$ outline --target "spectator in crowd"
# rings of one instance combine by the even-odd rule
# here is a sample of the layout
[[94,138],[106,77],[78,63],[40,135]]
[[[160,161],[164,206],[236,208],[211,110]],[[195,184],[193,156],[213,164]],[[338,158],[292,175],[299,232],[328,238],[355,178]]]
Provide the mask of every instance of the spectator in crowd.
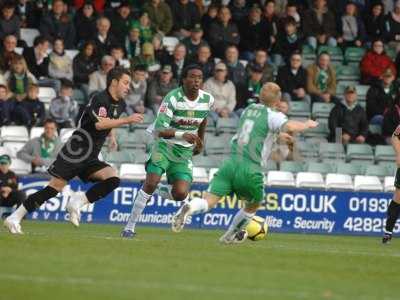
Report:
[[10,70],[5,73],[4,78],[7,83],[9,90],[13,95],[18,102],[22,100],[26,97],[28,90],[29,85],[37,82],[36,78],[29,71],[24,57],[20,55],[16,55],[11,62]]
[[159,75],[154,78],[150,83],[148,88],[147,99],[147,106],[151,108],[156,115],[160,105],[163,99],[171,90],[179,86],[177,82],[173,77],[172,69],[170,65],[164,65],[159,74]]
[[131,13],[131,7],[128,1],[121,1],[117,9],[112,13],[110,18],[111,26],[111,32],[116,39],[116,42],[121,45],[123,45],[126,37],[128,33],[131,23],[130,17]]
[[32,28],[36,27],[39,22],[40,18],[40,12],[37,8],[36,3],[36,1],[22,0],[18,0],[18,2],[16,8],[16,13],[19,17],[21,22],[21,27],[26,28]]
[[385,140],[386,144],[391,144],[391,138],[394,132],[400,123],[400,100],[399,95],[397,95],[393,102],[386,108],[383,114],[382,131],[382,135]]
[[132,26],[132,28],[130,29],[128,34],[125,39],[125,50],[127,54],[128,59],[131,59],[141,54],[142,43],[140,37],[140,28],[136,26]]
[[3,48],[0,54],[0,69],[2,72],[6,72],[10,69],[11,61],[16,54],[15,49],[17,45],[17,38],[13,35],[7,35],[4,40],[3,43]]
[[246,86],[237,90],[237,97],[236,112],[239,117],[245,108],[249,105],[253,103],[259,103],[259,96],[261,88],[263,84],[262,80],[263,74],[263,69],[259,65],[255,64],[249,67],[249,78]]
[[294,19],[296,23],[296,27],[298,30],[298,32],[301,32],[302,19],[295,2],[288,2],[286,6],[284,14],[281,17],[280,23],[279,30],[280,31],[284,30],[285,25],[288,18],[292,18]]
[[11,1],[6,1],[3,5],[1,9],[0,28],[0,40],[4,40],[4,38],[8,35],[13,35],[19,39],[20,37],[20,19],[15,13],[15,3]]
[[392,106],[396,97],[399,93],[399,87],[395,80],[395,75],[391,68],[387,68],[382,74],[379,81],[373,84],[369,89],[366,96],[366,106],[367,118],[370,123],[380,125],[382,124],[383,116],[385,109]]
[[362,19],[358,16],[357,5],[353,2],[348,2],[345,7],[345,11],[343,15],[339,18],[338,35],[337,40],[338,44],[344,48],[353,46],[357,47],[361,47],[366,39],[365,27]]
[[209,78],[213,75],[215,64],[214,60],[211,55],[211,50],[210,48],[206,43],[198,48],[197,55],[193,60],[192,62],[201,66],[203,71],[203,79],[205,80]]
[[336,91],[336,74],[334,69],[331,65],[330,60],[330,55],[326,52],[321,52],[317,58],[317,63],[310,65],[307,69],[307,90],[308,94],[310,94],[312,102],[336,102],[339,100],[335,97]]
[[274,71],[274,67],[270,64],[268,62],[268,55],[266,50],[264,49],[257,49],[255,52],[255,59],[248,63],[247,67],[247,73],[249,73],[250,68],[255,65],[261,67],[263,71],[263,75],[262,80],[263,83],[273,81],[274,77],[273,73]]
[[94,32],[96,32],[96,24],[97,14],[94,8],[93,1],[85,1],[83,6],[77,11],[75,16],[74,21],[75,26],[78,45],[82,45],[84,42],[89,41],[92,37]]
[[151,76],[160,69],[160,62],[156,60],[153,46],[151,43],[145,42],[142,47],[141,53],[140,55],[133,58],[131,62],[131,66],[134,67],[138,65],[145,65],[150,76]]
[[279,66],[285,63],[289,63],[290,55],[294,52],[301,51],[303,42],[301,35],[297,31],[297,25],[295,19],[291,17],[288,17],[285,22],[284,28],[284,32],[278,35],[277,41],[275,44],[273,51],[273,60],[276,66]]
[[357,102],[357,94],[355,86],[349,86],[345,88],[344,100],[336,104],[334,108],[330,111],[329,119],[330,141],[335,142],[338,137],[336,136],[338,127],[342,129],[341,140],[343,144],[353,143],[357,143],[361,144],[365,142],[368,131],[368,123],[365,111]]
[[275,43],[277,38],[278,32],[279,22],[279,18],[277,14],[276,13],[275,1],[273,0],[267,0],[264,5],[263,10],[263,19],[267,24],[268,31],[267,32],[269,36],[269,45],[272,47]]
[[294,52],[291,56],[289,65],[282,66],[278,71],[276,82],[281,88],[282,92],[282,99],[283,99],[290,103],[292,101],[305,101],[309,103],[311,102],[310,96],[306,94],[307,84],[307,74],[306,70],[302,66],[302,57],[300,52]]
[[147,13],[152,23],[155,27],[157,32],[161,32],[162,34],[167,35],[171,30],[173,26],[173,18],[171,10],[168,4],[160,0],[147,0],[143,7],[143,11]]
[[187,56],[187,52],[186,48],[184,44],[177,44],[174,49],[172,56],[167,60],[167,64],[171,65],[174,76],[174,78],[180,81],[181,75],[183,70],[185,66],[188,62]]
[[244,20],[249,14],[249,8],[246,2],[246,0],[232,0],[234,1],[230,1],[229,6],[232,16],[232,20],[237,24],[238,24]]
[[199,47],[208,43],[206,41],[202,39],[203,35],[203,31],[200,24],[198,23],[193,26],[193,27],[190,32],[190,36],[184,39],[183,40],[182,42],[185,46],[187,51],[187,55],[189,59],[192,59],[196,57]]
[[10,170],[11,161],[11,157],[6,154],[0,155],[0,206],[5,207],[9,207],[18,206],[24,202],[26,198],[25,192],[18,190],[18,178],[14,172]]
[[89,85],[88,89],[89,95],[91,95],[96,92],[102,91],[102,90],[106,89],[107,85],[107,75],[110,70],[115,67],[116,62],[115,62],[114,58],[108,55],[107,55],[102,58],[101,63],[100,69],[96,71],[89,75]]
[[92,41],[88,41],[84,43],[81,51],[74,57],[73,62],[73,75],[74,83],[80,86],[85,85],[87,86],[89,82],[89,78],[90,74],[91,74],[97,70],[98,61],[96,53],[95,43]]
[[14,102],[10,99],[8,89],[6,85],[2,84],[0,84],[0,126],[3,126],[10,125],[11,121],[11,116],[14,106]]
[[308,44],[314,49],[319,45],[337,46],[336,35],[337,37],[335,17],[332,12],[328,9],[326,0],[314,0],[314,7],[305,12],[303,20],[303,25],[304,35],[307,39]]
[[162,35],[158,34],[156,34],[153,36],[152,43],[154,51],[154,56],[156,61],[163,63],[167,61],[169,57],[169,53],[168,52],[163,46],[162,39],[163,39]]
[[210,112],[210,115],[216,123],[219,117],[224,118],[235,117],[234,110],[236,103],[236,92],[235,87],[232,81],[228,80],[228,70],[226,64],[220,61],[215,67],[214,76],[205,81],[204,86],[204,90],[210,93],[214,96],[215,102],[214,101],[213,111]]
[[66,53],[64,47],[64,42],[62,38],[56,38],[53,43],[53,50],[49,56],[49,76],[54,79],[60,79],[65,78],[69,80],[73,80],[73,76],[72,59]]
[[26,143],[22,149],[17,152],[17,157],[22,160],[26,162],[31,164],[33,172],[46,172],[47,168],[49,167],[56,157],[62,145],[60,139],[57,135],[57,125],[55,121],[51,119],[47,119],[44,123],[44,131],[41,135],[30,140]]
[[100,58],[108,54],[110,50],[113,45],[117,44],[117,41],[113,34],[110,31],[111,24],[109,19],[105,17],[99,17],[101,18],[97,19],[96,26],[97,30],[94,37],[94,40],[96,44],[97,53],[99,57]]
[[204,33],[204,37],[208,42],[209,38],[209,34],[211,25],[212,24],[216,21],[217,21],[218,15],[218,6],[215,4],[211,4],[208,8],[206,13],[202,16],[201,23],[201,25],[205,34]]
[[219,9],[218,16],[218,20],[210,25],[209,32],[208,40],[212,49],[213,54],[217,57],[222,58],[224,54],[226,49],[229,45],[233,45],[238,46],[240,41],[240,37],[238,29],[235,23],[231,22],[231,14],[229,8],[224,6]]
[[225,58],[224,62],[227,66],[228,70],[228,79],[232,81],[236,87],[237,89],[245,85],[247,81],[247,76],[245,68],[241,62],[239,60],[239,52],[237,47],[233,45],[232,45],[228,47],[227,48],[225,52]]
[[42,126],[46,116],[45,108],[44,103],[41,102],[38,97],[39,93],[39,86],[36,84],[30,84],[28,88],[27,96],[20,102],[16,104],[16,106],[14,110],[13,115],[14,120],[18,120],[15,123],[19,125],[23,125],[29,128],[36,126]]
[[241,56],[246,60],[250,60],[254,59],[254,51],[259,48],[268,49],[270,46],[270,42],[269,38],[270,36],[269,27],[267,26],[267,22],[261,19],[261,9],[257,6],[253,6],[250,10],[249,15],[239,23],[240,39],[240,47]]
[[282,98],[278,105],[277,110],[281,112],[287,116],[289,112],[289,102],[287,100],[283,99]]
[[49,77],[48,70],[49,60],[48,53],[49,45],[49,41],[46,37],[42,36],[37,36],[34,41],[33,47],[25,48],[23,54],[25,58],[27,65],[29,65],[29,69],[36,78],[40,79],[44,77]]
[[377,81],[380,77],[383,71],[390,67],[394,72],[395,66],[393,62],[389,56],[385,54],[384,48],[384,44],[382,40],[378,39],[373,41],[372,45],[371,50],[365,53],[360,63],[361,79],[362,83],[367,84],[372,84]]
[[67,4],[65,4],[63,0],[53,0],[52,4],[52,8],[51,12],[42,16],[40,23],[39,29],[41,34],[51,40],[53,40],[56,38],[62,38],[65,44],[65,48],[70,49],[75,48],[76,35],[75,28],[74,24],[71,19],[67,13]]
[[110,55],[114,58],[116,62],[116,66],[121,66],[128,69],[130,68],[130,62],[129,60],[125,58],[125,54],[124,47],[120,45],[117,44],[117,45],[112,46],[110,51]]
[[396,48],[396,52],[399,52],[400,48],[400,0],[395,1],[395,6],[393,11],[389,13],[386,17],[385,26],[386,31],[385,34],[386,40],[390,43],[388,43],[390,47]]
[[366,27],[366,33],[369,40],[370,41],[372,41],[378,39],[382,39],[384,38],[385,28],[385,17],[383,9],[383,5],[380,1],[371,5],[370,12],[365,16],[364,23]]
[[173,34],[179,38],[188,38],[191,34],[191,30],[196,24],[200,22],[200,12],[196,4],[188,0],[174,0],[171,5],[171,9],[173,17],[174,22],[173,27]]
[[61,88],[58,97],[51,100],[50,106],[49,110],[50,116],[57,124],[58,129],[69,128],[75,127],[75,119],[78,113],[79,108],[77,103],[72,99],[73,91],[73,85],[71,81],[64,79],[61,84]]
[[97,13],[103,13],[103,12],[105,8],[106,2],[109,2],[105,0],[95,0],[97,1],[89,0],[74,0],[75,9],[79,9],[87,2],[93,2],[94,8]]
[[137,65],[133,68],[132,75],[132,79],[129,93],[125,99],[126,105],[127,103],[127,108],[128,114],[137,113],[146,113],[144,104],[147,91],[147,83],[146,79],[147,75],[147,69],[145,65]]
[[152,25],[151,21],[147,12],[143,12],[140,17],[139,20],[135,20],[133,21],[131,26],[137,28],[139,28],[140,34],[140,39],[141,43],[150,42],[152,42],[153,37],[157,32],[156,28]]

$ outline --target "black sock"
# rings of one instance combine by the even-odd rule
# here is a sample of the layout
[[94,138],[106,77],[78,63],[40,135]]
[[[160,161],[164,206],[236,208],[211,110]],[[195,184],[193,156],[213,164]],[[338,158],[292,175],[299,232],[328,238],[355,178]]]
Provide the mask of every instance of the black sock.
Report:
[[393,229],[398,218],[400,213],[400,204],[397,203],[392,200],[388,208],[386,224],[385,231],[391,233],[393,232]]
[[53,188],[49,186],[46,186],[45,188],[35,193],[30,195],[23,204],[29,213],[33,212],[35,210],[41,206],[44,202],[51,198],[56,196],[59,192]]
[[89,202],[93,203],[108,195],[108,194],[120,186],[120,178],[116,177],[111,177],[94,185],[86,192],[86,196]]

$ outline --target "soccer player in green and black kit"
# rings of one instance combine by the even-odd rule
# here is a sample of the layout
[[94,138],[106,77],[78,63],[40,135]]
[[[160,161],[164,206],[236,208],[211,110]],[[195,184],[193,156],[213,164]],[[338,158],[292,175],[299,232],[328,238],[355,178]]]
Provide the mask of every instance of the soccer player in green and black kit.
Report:
[[208,191],[203,198],[194,198],[189,202],[183,205],[173,218],[172,230],[176,232],[181,231],[188,216],[194,214],[203,213],[214,207],[222,197],[234,193],[246,202],[245,207],[237,213],[225,234],[220,238],[220,242],[229,244],[243,242],[248,235],[244,229],[256,212],[264,198],[264,177],[262,169],[271,153],[274,136],[280,132],[301,132],[307,129],[316,127],[318,123],[311,120],[301,122],[288,120],[285,115],[275,110],[281,99],[281,88],[274,83],[265,83],[260,92],[260,104],[253,104],[247,107],[240,118],[238,132],[233,138],[231,144],[231,157],[225,161],[210,183]]
[[396,155],[396,161],[398,169],[396,173],[394,186],[395,186],[394,198],[389,205],[387,213],[386,225],[384,231],[384,235],[382,241],[383,244],[387,244],[391,242],[394,227],[398,218],[400,214],[400,124],[394,132],[392,136],[392,144],[394,148]]

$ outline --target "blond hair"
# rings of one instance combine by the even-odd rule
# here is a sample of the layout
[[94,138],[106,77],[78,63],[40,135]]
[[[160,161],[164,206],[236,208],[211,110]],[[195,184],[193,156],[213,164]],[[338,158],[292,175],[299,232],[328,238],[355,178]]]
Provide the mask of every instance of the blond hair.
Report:
[[260,102],[261,102],[267,106],[273,106],[277,104],[280,101],[281,97],[281,88],[276,83],[270,82],[266,82],[262,87],[260,93]]

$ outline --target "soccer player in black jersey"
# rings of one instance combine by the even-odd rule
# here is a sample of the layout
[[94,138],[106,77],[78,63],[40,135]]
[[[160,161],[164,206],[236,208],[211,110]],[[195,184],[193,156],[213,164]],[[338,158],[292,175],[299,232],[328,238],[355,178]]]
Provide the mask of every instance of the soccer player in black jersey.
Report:
[[96,183],[85,193],[74,193],[66,207],[70,215],[70,220],[75,226],[79,226],[80,214],[80,208],[85,205],[100,200],[119,186],[120,180],[116,171],[110,165],[97,159],[101,149],[112,129],[123,125],[142,122],[144,117],[140,114],[134,114],[126,117],[118,118],[125,111],[126,105],[124,99],[128,93],[131,80],[129,71],[120,67],[116,67],[107,74],[107,89],[93,96],[84,111],[76,130],[60,151],[54,163],[49,167],[48,171],[51,176],[49,184],[43,189],[29,196],[25,202],[11,215],[4,222],[4,226],[13,234],[22,234],[20,222],[26,214],[32,212],[49,199],[56,196],[73,177],[77,176],[85,182],[90,181]]
[[387,213],[386,225],[384,231],[384,235],[382,241],[383,244],[387,244],[391,242],[394,227],[398,218],[400,214],[400,124],[394,132],[392,136],[392,144],[394,148],[396,155],[396,163],[398,168],[396,173],[395,180],[395,184],[394,182],[395,188],[394,197],[392,201],[390,202]]

